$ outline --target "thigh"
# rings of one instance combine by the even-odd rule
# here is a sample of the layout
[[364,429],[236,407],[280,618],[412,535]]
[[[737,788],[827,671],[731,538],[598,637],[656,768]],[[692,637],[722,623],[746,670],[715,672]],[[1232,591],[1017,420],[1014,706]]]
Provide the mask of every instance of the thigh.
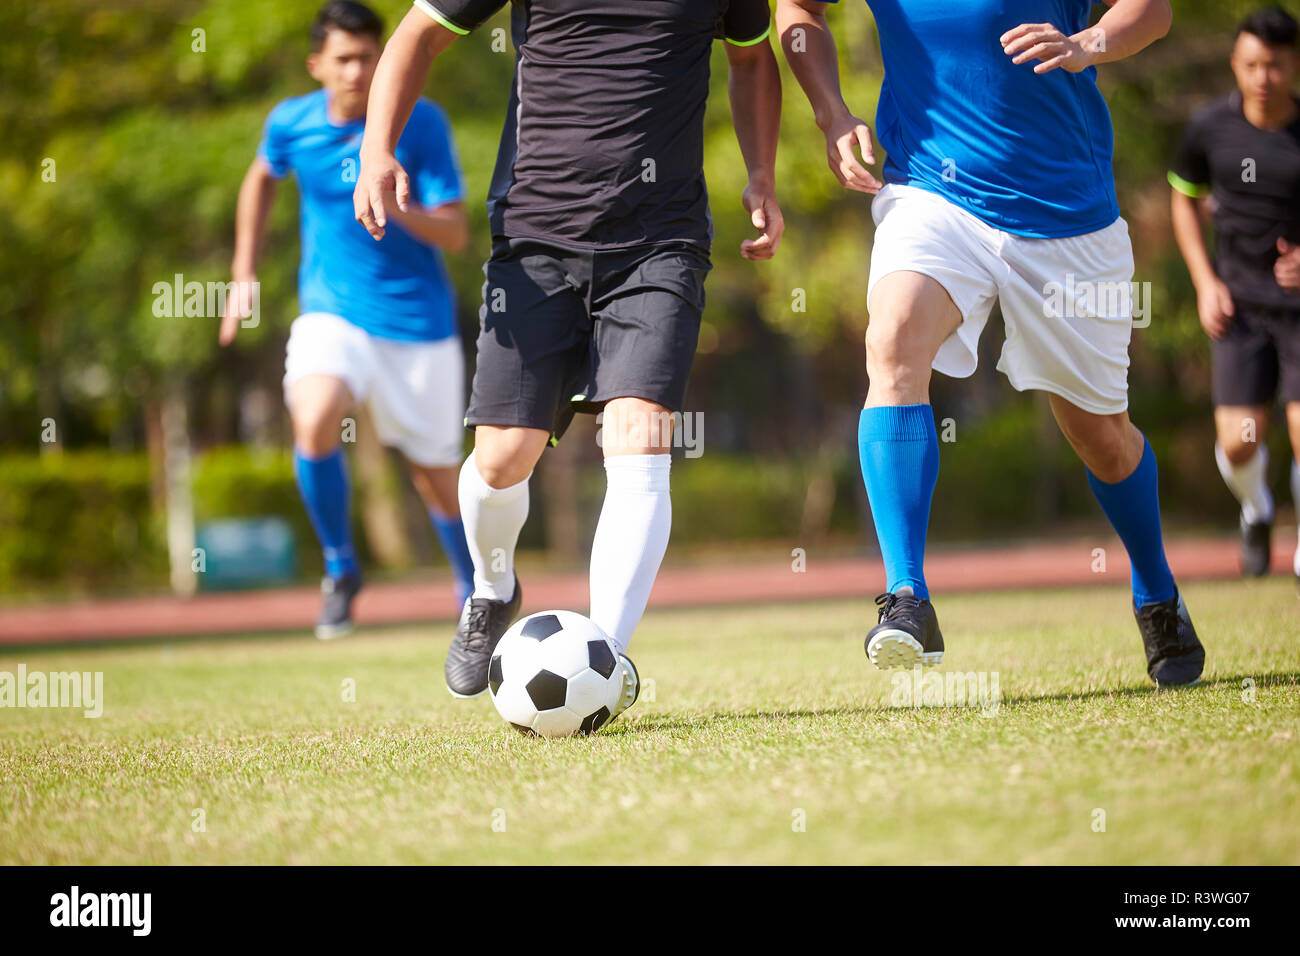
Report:
[[1110,227],[1082,236],[1057,239],[1027,239],[1009,236],[1002,255],[1009,269],[999,291],[1007,337],[998,366],[1016,389],[1043,389],[1094,415],[1113,415],[1127,410],[1127,378],[1134,303],[1133,258],[1126,222],[1119,218]]
[[412,464],[428,467],[449,467],[459,463],[463,456],[465,399],[464,394],[464,359],[459,337],[454,336],[431,343],[405,343],[379,340],[375,343],[377,374],[368,403],[377,434],[384,445],[399,449]]
[[630,251],[611,251],[596,255],[592,303],[594,334],[574,403],[577,411],[597,411],[611,398],[626,397],[641,399],[680,412],[697,344],[705,299],[704,283],[711,266],[706,251],[689,243],[677,243]]
[[[867,309],[878,336],[886,324],[891,336],[898,325],[906,324],[905,340],[920,334],[939,341],[928,345],[934,370],[956,377],[970,376],[977,367],[978,343],[996,297],[998,266],[989,244],[995,231],[949,201],[915,187],[888,185],[874,199],[872,209],[876,230],[871,253]],[[945,295],[937,296],[931,286],[938,286]],[[942,305],[950,301],[953,311]]]
[[1215,406],[1257,406],[1271,403],[1279,387],[1279,354],[1275,340],[1266,317],[1247,304],[1238,304],[1235,315],[1222,338],[1212,341],[1212,393]]
[[498,246],[485,266],[484,302],[481,308],[476,365],[466,423],[469,427],[488,425],[542,429],[550,433],[556,426],[585,360],[591,336],[591,320],[586,301],[586,278],[581,272],[582,256],[541,244],[515,240]]

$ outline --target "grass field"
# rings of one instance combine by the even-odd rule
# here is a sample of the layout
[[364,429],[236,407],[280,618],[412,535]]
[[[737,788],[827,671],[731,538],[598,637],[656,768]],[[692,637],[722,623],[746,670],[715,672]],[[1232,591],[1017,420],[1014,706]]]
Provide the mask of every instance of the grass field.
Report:
[[[1300,604],[1291,581],[1192,585],[1184,592],[1209,652],[1206,680],[1195,688],[1157,693],[1146,680],[1138,637],[1123,594],[1116,589],[946,597],[938,604],[949,648],[942,672],[997,672],[998,706],[902,707],[890,675],[872,669],[861,652],[867,602],[653,613],[638,632],[633,654],[653,695],[596,738],[552,741],[524,738],[501,724],[489,700],[453,701],[441,684],[446,628],[376,631],[331,644],[296,637],[2,654],[0,671],[103,671],[105,707],[97,720],[68,709],[0,709],[0,863],[678,863],[1300,863]],[[355,703],[344,700],[348,680],[355,682]]]

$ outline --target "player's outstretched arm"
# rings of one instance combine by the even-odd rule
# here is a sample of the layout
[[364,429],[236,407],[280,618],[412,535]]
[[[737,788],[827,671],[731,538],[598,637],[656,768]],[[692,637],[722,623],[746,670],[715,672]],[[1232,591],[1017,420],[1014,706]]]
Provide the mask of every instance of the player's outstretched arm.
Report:
[[423,88],[432,60],[455,40],[456,34],[419,9],[411,9],[403,19],[386,45],[375,72],[368,100],[364,137],[360,153],[361,165],[354,194],[355,217],[377,241],[383,237],[387,220],[386,201],[405,213],[410,207],[410,180],[394,154],[397,143]]
[[251,307],[252,284],[256,282],[256,267],[270,212],[277,190],[277,180],[260,155],[251,164],[242,182],[237,200],[235,246],[231,269],[235,293],[228,297],[219,332],[219,343],[224,347],[234,341],[243,318],[249,314]]
[[742,198],[744,206],[751,215],[751,222],[762,234],[756,239],[747,239],[742,242],[740,254],[749,260],[768,260],[776,253],[784,228],[783,218],[775,193],[775,162],[780,129],[781,87],[779,68],[768,40],[764,37],[761,41],[748,45],[726,44],[729,67],[729,91],[734,127],[748,174],[748,183]]
[[[844,188],[871,194],[876,193],[882,185],[864,164],[875,164],[870,126],[850,112],[842,97],[839,81],[836,46],[825,17],[825,11],[829,4],[815,0],[777,0],[776,21],[782,47],[793,72],[810,102],[816,123],[825,135],[828,165]],[[854,154],[855,145],[861,153],[862,161]]]
[[1059,68],[1078,73],[1088,67],[1130,57],[1166,35],[1172,23],[1172,11],[1169,0],[1104,0],[1111,9],[1093,26],[1070,36],[1064,34],[1052,24],[1021,24],[1000,37],[1004,50],[1017,65],[1037,60],[1034,71],[1041,74]]

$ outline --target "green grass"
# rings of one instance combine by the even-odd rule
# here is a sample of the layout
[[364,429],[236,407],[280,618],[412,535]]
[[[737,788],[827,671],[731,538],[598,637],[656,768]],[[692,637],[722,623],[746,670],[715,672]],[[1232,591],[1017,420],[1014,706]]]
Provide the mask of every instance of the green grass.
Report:
[[[0,670],[103,670],[106,705],[99,720],[68,710],[0,709],[0,863],[241,863],[598,862],[613,863],[1295,863],[1299,860],[1300,604],[1289,580],[1189,586],[1185,593],[1209,652],[1206,680],[1195,688],[1156,693],[1146,681],[1139,641],[1122,592],[1109,590],[971,595],[940,600],[949,651],[942,671],[997,671],[1003,700],[996,711],[965,707],[891,708],[891,676],[871,669],[860,648],[867,602],[653,613],[632,646],[644,679],[655,681],[653,694],[595,739],[527,740],[500,722],[488,699],[453,701],[441,684],[446,627],[377,631],[328,645],[301,637],[0,654]],[[343,681],[355,680],[356,703],[343,701]],[[1105,832],[1093,831],[1096,809],[1105,810]],[[195,809],[203,809],[205,830],[192,828]]]

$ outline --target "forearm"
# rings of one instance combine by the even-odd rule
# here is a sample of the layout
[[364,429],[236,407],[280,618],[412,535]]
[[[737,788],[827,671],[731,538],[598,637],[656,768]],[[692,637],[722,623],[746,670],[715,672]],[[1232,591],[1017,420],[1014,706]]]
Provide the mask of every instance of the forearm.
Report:
[[820,129],[826,130],[836,118],[848,114],[848,108],[843,99],[840,88],[836,45],[823,12],[815,12],[794,0],[777,0],[776,21],[783,50],[793,72],[813,108],[815,120]]
[[1175,240],[1189,271],[1192,281],[1198,288],[1207,282],[1216,279],[1217,275],[1207,250],[1203,231],[1194,200],[1175,190],[1171,190],[1171,216]]
[[771,188],[775,182],[775,162],[779,135],[781,106],[781,85],[779,69],[770,46],[765,40],[758,52],[748,56],[741,62],[731,62],[729,73],[729,94],[734,126],[741,151],[751,182],[760,182]]
[[433,209],[425,209],[414,204],[405,212],[398,210],[391,214],[391,218],[410,234],[427,244],[452,253],[463,251],[469,243],[468,221],[461,202],[443,204]]
[[365,129],[361,151],[362,158],[371,153],[392,155],[403,130],[421,94],[432,60],[454,40],[455,36],[419,10],[413,9],[407,13],[384,48],[373,78],[367,106]]
[[1112,62],[1130,57],[1166,35],[1172,23],[1172,11],[1168,0],[1114,0],[1110,8],[1095,25],[1072,37],[1093,54],[1093,64]]
[[244,178],[238,195],[236,215],[235,246],[231,269],[232,275],[237,279],[255,274],[258,260],[276,190],[276,182],[265,170],[260,169],[261,159],[255,161]]

